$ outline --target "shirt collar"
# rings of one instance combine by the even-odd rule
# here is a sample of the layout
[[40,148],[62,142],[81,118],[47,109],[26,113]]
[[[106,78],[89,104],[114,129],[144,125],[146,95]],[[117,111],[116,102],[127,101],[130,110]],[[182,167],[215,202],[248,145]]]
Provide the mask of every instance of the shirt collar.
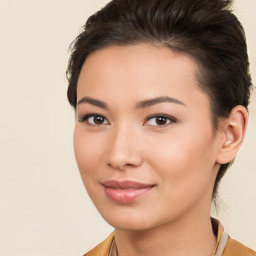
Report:
[[[214,256],[215,255],[222,236],[224,232],[224,228],[220,221],[212,217],[211,220],[214,233],[216,235],[217,239],[216,245],[213,252],[212,256]],[[106,240],[102,249],[102,251],[107,252],[109,252],[114,239],[114,231]]]
[[213,230],[217,238],[217,240],[215,248],[212,255],[213,256],[215,255],[219,244],[222,236],[224,232],[224,228],[220,221],[212,217],[211,219]]

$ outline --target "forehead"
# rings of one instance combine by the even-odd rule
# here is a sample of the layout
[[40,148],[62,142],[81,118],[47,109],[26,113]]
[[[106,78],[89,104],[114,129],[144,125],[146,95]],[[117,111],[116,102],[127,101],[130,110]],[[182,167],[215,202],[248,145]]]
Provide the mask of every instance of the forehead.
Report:
[[169,49],[164,47],[158,47],[147,44],[137,44],[139,45],[113,46],[95,51],[87,58],[82,68],[79,78],[77,92],[79,98],[86,95],[103,98],[109,97],[114,99],[119,98],[125,98],[141,100],[141,99],[159,96],[169,96],[183,99],[190,98],[195,94],[202,93],[206,96],[199,87],[196,77],[198,70],[196,63],[188,55],[176,53]]
[[190,56],[181,53],[177,53],[168,48],[160,46],[155,46],[148,44],[135,44],[137,45],[113,46],[107,47],[93,52],[88,56],[82,68],[80,76],[81,78],[81,74],[87,74],[91,72],[97,72],[101,71],[102,75],[107,73],[117,71],[115,72],[121,71],[119,75],[123,74],[127,74],[128,71],[134,71],[130,75],[138,74],[139,72],[142,76],[145,72],[149,76],[150,74],[155,75],[153,74],[161,75],[161,73],[173,71],[187,71],[187,73],[182,75],[186,76],[193,73],[197,70],[197,66]]

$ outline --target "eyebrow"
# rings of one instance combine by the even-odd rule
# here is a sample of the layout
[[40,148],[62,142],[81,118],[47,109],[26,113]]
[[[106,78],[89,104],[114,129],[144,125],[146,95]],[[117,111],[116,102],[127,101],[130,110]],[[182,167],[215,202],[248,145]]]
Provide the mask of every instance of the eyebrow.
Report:
[[83,103],[88,103],[104,109],[108,109],[107,104],[102,101],[96,99],[90,98],[92,97],[86,97],[86,96],[82,98],[78,101],[77,105],[79,105]]
[[[136,108],[139,109],[149,107],[156,104],[168,102],[169,103],[181,104],[180,105],[186,106],[183,102],[175,98],[171,97],[157,97],[155,98],[154,98],[138,102],[136,105]],[[102,101],[89,97],[85,96],[78,101],[77,105],[83,104],[84,103],[88,103],[95,106],[102,108],[107,110],[108,108],[107,104]]]
[[153,98],[148,100],[142,101],[137,103],[136,106],[138,108],[144,108],[157,104],[166,102],[179,104],[185,106],[186,106],[183,102],[175,98],[171,97],[155,97],[157,98]]

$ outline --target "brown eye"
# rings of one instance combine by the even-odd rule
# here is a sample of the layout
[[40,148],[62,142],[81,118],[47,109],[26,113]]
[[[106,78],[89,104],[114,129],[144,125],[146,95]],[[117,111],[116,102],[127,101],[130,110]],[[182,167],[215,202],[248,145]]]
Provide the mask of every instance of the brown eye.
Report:
[[158,114],[160,115],[155,115],[148,118],[147,123],[146,121],[145,125],[150,126],[165,126],[171,123],[175,123],[176,121],[176,119],[170,116],[162,114]]
[[168,121],[169,120],[165,117],[156,117],[156,120],[155,121],[157,125],[165,125]]
[[97,125],[97,126],[109,124],[109,123],[106,118],[100,115],[96,114],[88,114],[79,119],[80,122],[85,122],[89,124],[90,125]]
[[101,116],[93,116],[95,117],[91,117],[93,118],[93,122],[98,125],[100,125],[104,123],[104,118]]
[[101,125],[108,124],[108,122],[103,116],[97,115],[92,115],[87,118],[87,122],[92,125]]

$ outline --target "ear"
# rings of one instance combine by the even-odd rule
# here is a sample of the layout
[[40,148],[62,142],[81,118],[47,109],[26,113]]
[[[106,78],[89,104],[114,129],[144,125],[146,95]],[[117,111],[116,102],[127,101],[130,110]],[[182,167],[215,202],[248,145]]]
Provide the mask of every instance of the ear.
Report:
[[237,106],[233,108],[227,120],[224,121],[221,128],[222,132],[221,140],[219,150],[217,157],[217,163],[221,164],[225,164],[233,160],[242,144],[245,134],[247,126],[248,120],[248,113],[245,107],[240,105],[237,105]]

